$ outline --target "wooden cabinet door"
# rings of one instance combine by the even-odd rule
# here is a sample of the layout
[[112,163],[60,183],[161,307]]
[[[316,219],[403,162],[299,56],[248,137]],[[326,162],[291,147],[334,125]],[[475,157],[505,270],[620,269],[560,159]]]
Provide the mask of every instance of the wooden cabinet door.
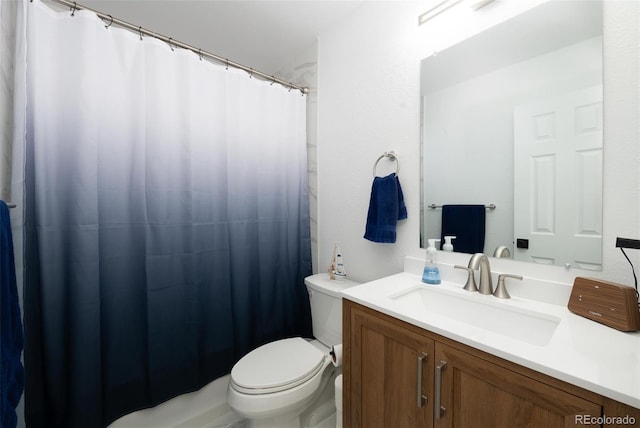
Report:
[[621,427],[640,426],[640,409],[632,407],[608,398],[604,398],[604,411],[603,413],[605,417],[603,427],[606,428],[616,428]]
[[346,427],[381,428],[407,428],[416,427],[427,428],[433,426],[432,396],[434,341],[409,328],[402,322],[371,311],[345,300],[343,319],[344,323],[343,344],[346,360],[343,369],[343,397],[346,401],[344,408],[344,423]]
[[443,409],[440,416],[436,415],[435,424],[436,428],[502,428],[522,427],[537,428],[545,428],[581,426],[576,415],[589,415],[595,417],[601,415],[602,409],[600,405],[576,396],[515,372],[442,343],[436,343],[436,367],[441,364],[441,385],[436,384],[434,389],[441,388],[441,405]]

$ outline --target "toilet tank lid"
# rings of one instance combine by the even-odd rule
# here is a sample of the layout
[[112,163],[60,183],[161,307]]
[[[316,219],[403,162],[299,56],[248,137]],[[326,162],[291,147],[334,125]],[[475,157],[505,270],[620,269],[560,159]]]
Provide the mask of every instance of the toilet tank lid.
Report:
[[260,346],[241,358],[233,367],[231,373],[231,379],[235,384],[248,392],[252,390],[258,393],[270,390],[279,390],[285,387],[290,387],[305,381],[316,373],[323,365],[325,354],[302,338],[295,338],[283,339]]
[[334,297],[338,297],[341,293],[342,290],[361,284],[346,278],[340,278],[333,280],[330,279],[328,273],[321,273],[305,277],[305,283],[308,288],[327,294]]

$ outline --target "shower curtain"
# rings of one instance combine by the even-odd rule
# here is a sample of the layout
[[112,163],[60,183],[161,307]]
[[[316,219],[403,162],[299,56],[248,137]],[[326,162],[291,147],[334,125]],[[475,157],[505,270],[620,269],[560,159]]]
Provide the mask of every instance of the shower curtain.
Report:
[[311,272],[308,202],[306,171],[305,96],[249,77],[247,73],[206,62],[193,53],[176,49],[160,41],[111,27],[89,12],[55,12],[36,0],[28,8],[27,102],[25,140],[25,308],[26,420],[29,427],[99,427],[135,409],[151,406],[183,392],[192,391],[229,372],[234,362],[254,347],[277,338],[311,334],[308,300],[303,278]]

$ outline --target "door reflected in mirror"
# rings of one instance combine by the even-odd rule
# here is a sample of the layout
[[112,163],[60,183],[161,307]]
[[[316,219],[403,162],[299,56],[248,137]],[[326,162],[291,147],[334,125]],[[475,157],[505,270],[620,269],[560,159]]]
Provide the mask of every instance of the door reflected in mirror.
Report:
[[600,270],[602,263],[602,149],[603,145],[602,94],[602,5],[600,1],[549,1],[421,61],[422,145],[421,240],[423,248],[427,238],[442,238],[442,205],[495,205],[495,209],[486,209],[483,252],[534,263]]

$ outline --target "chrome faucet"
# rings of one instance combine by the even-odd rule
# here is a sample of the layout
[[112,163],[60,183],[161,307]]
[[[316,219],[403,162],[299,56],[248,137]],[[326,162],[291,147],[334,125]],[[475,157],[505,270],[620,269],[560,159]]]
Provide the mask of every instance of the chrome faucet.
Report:
[[478,291],[482,294],[488,295],[493,293],[493,286],[492,282],[490,265],[488,257],[482,253],[475,253],[471,258],[469,262],[468,267],[475,270],[479,269],[480,273],[479,282],[479,286]]

